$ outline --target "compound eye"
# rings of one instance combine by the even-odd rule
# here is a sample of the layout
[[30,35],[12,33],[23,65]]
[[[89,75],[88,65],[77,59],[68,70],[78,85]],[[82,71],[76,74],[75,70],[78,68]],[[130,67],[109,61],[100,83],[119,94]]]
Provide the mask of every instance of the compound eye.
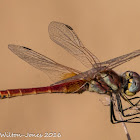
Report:
[[123,74],[126,80],[130,79],[132,76],[132,72],[128,71]]
[[131,72],[129,72],[129,77],[132,78],[133,77],[133,73]]

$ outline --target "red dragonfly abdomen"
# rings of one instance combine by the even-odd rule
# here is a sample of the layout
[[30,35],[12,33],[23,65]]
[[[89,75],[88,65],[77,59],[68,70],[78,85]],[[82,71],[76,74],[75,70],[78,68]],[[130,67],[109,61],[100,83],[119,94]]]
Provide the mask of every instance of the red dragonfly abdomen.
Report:
[[45,87],[29,88],[23,89],[12,89],[0,91],[0,97],[1,99],[14,97],[17,96],[30,95],[34,94],[49,93],[70,93],[78,91],[83,84],[84,86],[85,82],[86,81],[80,80],[76,80],[78,81],[74,81],[60,84],[56,85],[49,86]]

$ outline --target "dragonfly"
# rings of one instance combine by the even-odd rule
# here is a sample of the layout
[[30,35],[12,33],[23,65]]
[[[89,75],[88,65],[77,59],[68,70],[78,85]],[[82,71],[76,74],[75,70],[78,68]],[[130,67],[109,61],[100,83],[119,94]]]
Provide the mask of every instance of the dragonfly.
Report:
[[[140,49],[124,55],[102,62],[100,62],[98,58],[91,52],[86,48],[85,48],[83,44],[73,29],[73,28],[66,24],[54,21],[49,24],[48,30],[50,38],[53,41],[64,49],[82,63],[88,70],[84,72],[79,71],[79,70],[68,67],[56,62],[53,60],[27,47],[13,44],[9,44],[8,47],[13,53],[26,62],[36,68],[46,73],[55,83],[50,85],[51,86],[32,88],[12,89],[4,90],[0,91],[0,99],[8,98],[25,95],[47,93],[64,93],[68,94],[73,93],[83,93],[84,91],[95,92],[101,94],[108,95],[110,98],[110,119],[113,124],[118,123],[124,122],[133,123],[140,123],[139,118],[140,110],[138,106],[140,101],[139,96],[135,96],[140,90],[140,76],[138,73],[131,71],[127,71],[120,75],[116,73],[113,69],[120,65],[129,61],[136,57],[140,56]],[[118,110],[125,119],[121,120],[116,117],[115,113],[115,109],[116,105]],[[136,107],[138,111],[131,113],[124,113],[128,110],[132,109],[132,108]],[[126,108],[123,107],[122,100],[127,102],[129,106]],[[139,100],[134,103],[135,99]]]

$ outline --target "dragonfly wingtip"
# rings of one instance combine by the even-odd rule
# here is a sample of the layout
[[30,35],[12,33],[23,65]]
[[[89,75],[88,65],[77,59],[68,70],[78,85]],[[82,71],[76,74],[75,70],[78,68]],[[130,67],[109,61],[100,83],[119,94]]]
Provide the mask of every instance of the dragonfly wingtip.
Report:
[[8,44],[8,48],[10,49],[15,45],[12,44]]

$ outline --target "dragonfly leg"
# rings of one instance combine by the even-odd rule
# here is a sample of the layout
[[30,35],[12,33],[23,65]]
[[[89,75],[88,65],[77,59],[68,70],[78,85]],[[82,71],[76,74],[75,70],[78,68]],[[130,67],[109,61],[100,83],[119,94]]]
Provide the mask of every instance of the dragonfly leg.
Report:
[[[136,115],[140,114],[140,112],[134,113],[124,114],[125,111],[134,107],[137,107],[139,102],[140,102],[140,100],[135,104],[134,104],[131,106],[127,108],[123,109],[122,104],[122,102],[119,95],[116,95],[118,107],[118,109],[124,117],[127,117]],[[136,108],[136,110],[139,110],[139,108]],[[135,99],[137,98],[132,98]]]
[[[136,106],[140,106],[139,105],[140,100],[139,100],[134,104],[131,102],[132,100],[140,98],[140,97],[137,96],[132,98],[127,98],[125,94],[121,94],[121,97],[126,101],[133,107],[136,107],[138,108],[136,109],[140,109]],[[130,107],[127,109],[127,108],[123,110],[127,110],[130,109],[131,107]],[[118,95],[117,94],[117,96],[118,96]],[[120,98],[120,97],[119,96],[119,98]]]
[[112,95],[110,99],[111,100],[110,103],[110,120],[114,125],[114,120],[116,122],[117,121],[114,111],[113,102]]
[[131,100],[140,98],[140,97],[136,96],[137,97],[130,98],[127,100]]
[[[137,96],[135,97],[127,99],[130,101],[135,99],[139,99],[140,97]],[[138,106],[140,106],[139,104],[140,100],[139,100],[133,105],[137,107]],[[127,109],[128,108],[124,109],[125,110],[127,110]],[[128,110],[129,109],[130,108],[129,106]],[[132,105],[132,107],[133,107],[133,106]],[[140,109],[140,108],[139,107],[139,109]]]
[[139,101],[138,100],[136,104],[133,105],[135,106],[131,106],[127,108],[123,109],[123,111],[124,111],[134,108],[132,107],[136,107],[136,110],[140,110],[140,108],[137,107],[140,106],[139,102],[140,102],[140,99]]
[[[140,119],[140,117],[136,117],[138,116],[134,117],[124,120],[117,120],[115,114],[113,101],[112,94],[110,100],[111,100],[110,103],[110,119],[113,124],[124,122],[131,123],[140,123],[140,122],[136,121],[131,121],[135,119]],[[119,111],[120,111],[120,110],[119,109]]]

